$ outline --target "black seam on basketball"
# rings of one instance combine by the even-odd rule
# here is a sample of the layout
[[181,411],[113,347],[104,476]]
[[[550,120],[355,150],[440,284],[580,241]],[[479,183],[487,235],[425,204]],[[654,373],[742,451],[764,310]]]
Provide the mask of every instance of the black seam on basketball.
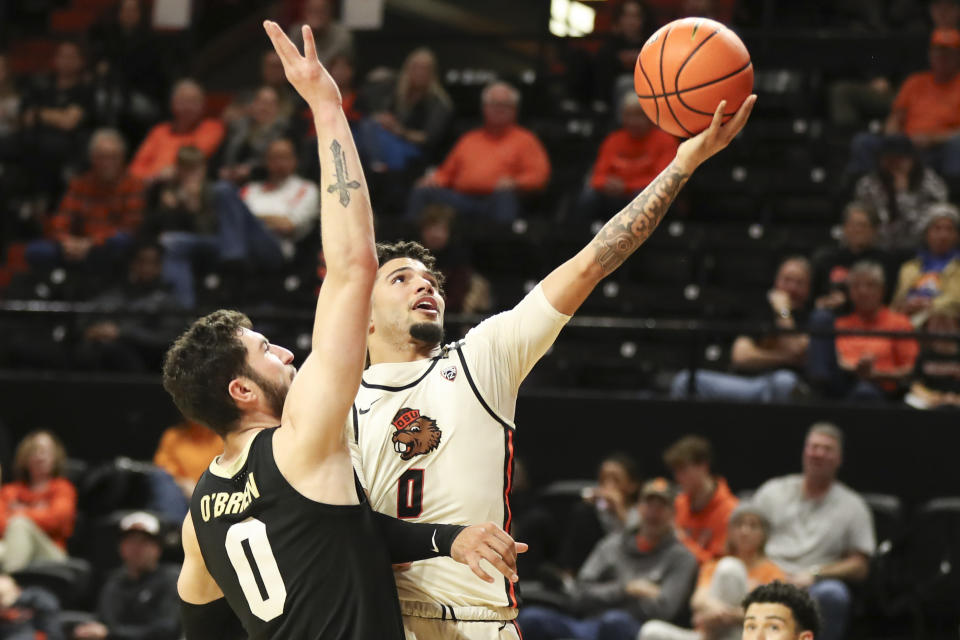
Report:
[[678,69],[676,75],[674,85],[679,94],[679,79],[683,69],[692,58],[706,42],[719,32],[719,30],[715,30],[700,42],[688,55]]
[[674,113],[667,96],[663,71],[663,53],[664,53],[667,40],[672,29],[668,29],[664,36],[664,37],[661,47],[659,62],[660,71],[661,87],[664,93],[664,97],[667,108],[674,120],[689,137],[695,135],[685,127],[679,120]]
[[[690,111],[702,115],[707,115],[712,116],[713,112],[702,111],[691,107],[683,100],[682,93],[693,89],[685,89],[684,91],[676,94],[676,96],[683,106]],[[748,63],[746,66],[734,73],[718,80],[718,81],[727,79],[736,75],[744,71],[750,67],[752,63]],[[732,112],[728,113],[723,113],[722,116],[725,117],[736,115],[736,109]]]
[[752,61],[748,61],[744,66],[726,75],[702,84],[686,88],[682,90],[664,93],[665,94],[643,95],[638,95],[638,99],[648,99],[665,98],[672,95],[678,95],[682,93],[692,91],[706,87],[734,76],[751,67],[752,65]]
[[[637,63],[639,68],[651,91],[654,92],[655,90],[643,66],[642,61],[642,56],[638,55]],[[656,116],[655,125],[659,126],[660,115],[660,111],[657,99],[655,97],[653,101],[654,103]]]

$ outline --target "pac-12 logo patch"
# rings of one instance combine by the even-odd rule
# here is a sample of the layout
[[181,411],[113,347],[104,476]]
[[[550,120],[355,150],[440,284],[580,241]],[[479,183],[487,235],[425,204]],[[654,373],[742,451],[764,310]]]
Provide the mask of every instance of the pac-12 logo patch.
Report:
[[454,364],[443,369],[440,373],[443,378],[449,381],[454,381],[457,375],[457,368]]
[[422,415],[419,410],[406,407],[399,409],[391,424],[396,428],[392,438],[394,449],[400,456],[402,460],[409,460],[415,456],[427,454],[437,448],[441,440],[442,432],[437,426],[436,421],[428,416]]

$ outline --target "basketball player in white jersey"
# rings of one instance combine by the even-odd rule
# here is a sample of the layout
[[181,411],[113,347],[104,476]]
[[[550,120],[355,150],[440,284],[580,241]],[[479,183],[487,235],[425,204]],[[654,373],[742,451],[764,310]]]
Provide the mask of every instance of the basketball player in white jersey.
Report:
[[[672,163],[629,205],[610,220],[584,249],[552,272],[513,309],[485,320],[458,342],[441,347],[444,306],[440,277],[428,252],[415,242],[378,246],[380,266],[374,286],[368,345],[370,367],[365,371],[354,407],[353,456],[374,509],[402,519],[458,523],[493,521],[510,530],[509,496],[512,482],[515,403],[519,385],[591,291],[649,237],[688,178],[699,165],[725,147],[745,125],[756,98],[751,95],[728,122],[721,125],[724,103],[719,104],[709,129],[681,144]],[[492,584],[476,581],[469,570],[443,557],[418,562],[395,574],[407,640],[517,638],[515,585],[505,579]]]

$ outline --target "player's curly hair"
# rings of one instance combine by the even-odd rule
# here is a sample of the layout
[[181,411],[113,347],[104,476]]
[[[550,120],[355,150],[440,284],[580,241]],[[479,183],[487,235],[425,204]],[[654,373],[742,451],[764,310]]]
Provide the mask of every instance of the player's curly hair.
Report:
[[416,241],[398,241],[391,243],[377,243],[376,247],[379,266],[383,266],[386,262],[398,258],[408,258],[420,261],[437,281],[439,293],[445,295],[444,289],[445,279],[443,275],[436,266],[436,257],[425,247]]
[[180,411],[188,418],[204,424],[223,437],[230,431],[232,426],[241,416],[241,412],[229,395],[228,388],[230,381],[248,371],[247,350],[240,338],[242,329],[252,327],[252,323],[246,315],[236,311],[218,310],[195,321],[174,343],[167,352],[163,366],[163,385]]
[[821,619],[818,607],[807,591],[796,586],[778,581],[774,581],[768,584],[757,587],[747,595],[741,605],[745,611],[752,603],[775,604],[780,604],[791,610],[798,632],[809,631],[816,637],[820,630],[821,624]]

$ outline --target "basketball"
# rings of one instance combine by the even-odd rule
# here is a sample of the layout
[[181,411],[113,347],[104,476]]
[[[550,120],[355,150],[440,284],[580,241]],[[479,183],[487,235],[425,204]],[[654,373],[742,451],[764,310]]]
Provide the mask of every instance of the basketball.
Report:
[[727,100],[723,116],[725,122],[731,118],[753,89],[753,68],[748,50],[738,36],[723,24],[709,19],[692,17],[674,21],[662,27],[649,38],[642,48],[637,60],[634,79],[636,93],[647,116],[662,130],[679,137],[691,137],[707,128],[720,101]]

